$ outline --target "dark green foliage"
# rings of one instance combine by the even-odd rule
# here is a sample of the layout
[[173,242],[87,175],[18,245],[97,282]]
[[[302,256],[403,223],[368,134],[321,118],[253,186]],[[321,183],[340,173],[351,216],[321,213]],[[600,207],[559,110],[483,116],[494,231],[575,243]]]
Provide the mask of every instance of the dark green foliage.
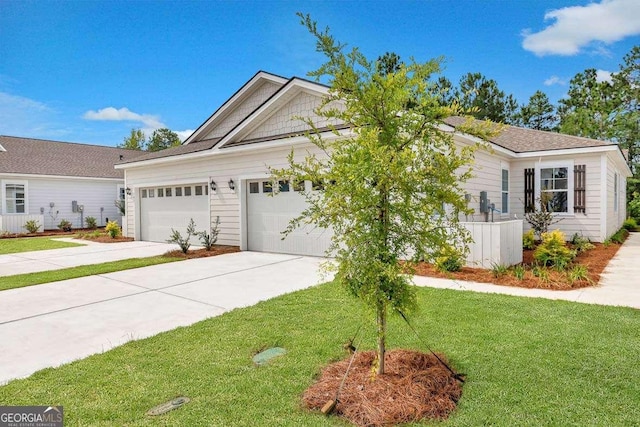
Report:
[[174,243],[178,244],[182,252],[186,254],[191,245],[190,238],[198,234],[195,229],[196,226],[193,218],[191,218],[186,230],[187,235],[183,237],[180,232],[172,228],[171,231],[170,239],[167,240],[168,243]]
[[624,228],[622,228],[619,230],[606,240],[610,242],[618,244],[622,244],[627,238],[629,234],[629,232]]
[[28,232],[33,234],[37,232],[41,226],[37,220],[28,220],[30,221],[26,221],[24,227]]
[[574,233],[572,237],[571,242],[577,252],[586,252],[586,251],[594,248],[594,246],[589,240],[589,239],[578,233]]
[[217,216],[214,225],[211,227],[209,233],[205,230],[201,232],[197,233],[198,236],[201,242],[207,251],[210,251],[217,241],[219,231],[218,227],[220,222],[219,220],[219,216]]
[[94,229],[98,228],[97,227],[97,220],[95,217],[89,216],[85,218],[85,223],[86,221],[87,228]]
[[58,227],[59,229],[65,231],[71,231],[72,227],[72,223],[65,219],[63,219],[59,222]]
[[146,148],[147,151],[152,152],[159,151],[168,148],[181,145],[181,141],[176,133],[166,128],[155,130],[147,143]]
[[624,222],[622,227],[628,231],[634,231],[638,226],[637,221],[633,218],[627,218]]

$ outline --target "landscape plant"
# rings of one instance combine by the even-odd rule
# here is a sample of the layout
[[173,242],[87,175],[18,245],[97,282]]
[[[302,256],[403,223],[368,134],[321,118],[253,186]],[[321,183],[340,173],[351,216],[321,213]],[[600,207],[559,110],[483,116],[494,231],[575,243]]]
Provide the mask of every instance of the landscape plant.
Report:
[[58,227],[59,229],[66,232],[71,231],[72,227],[72,223],[65,219],[63,219],[59,222]]
[[513,267],[513,275],[519,280],[523,280],[525,275],[526,270],[524,266],[519,264]]
[[[415,289],[409,283],[415,263],[421,260],[431,261],[445,249],[465,251],[470,236],[458,222],[458,214],[469,212],[462,185],[470,177],[473,154],[478,146],[457,147],[451,134],[441,130],[441,119],[456,113],[455,109],[440,105],[437,88],[430,78],[440,71],[441,59],[419,63],[413,60],[406,64],[369,60],[356,48],[345,53],[345,45],[337,42],[327,29],[319,30],[309,15],[299,14],[303,24],[316,39],[316,49],[325,56],[326,62],[308,75],[317,80],[325,79],[329,87],[326,97],[313,113],[329,125],[330,133],[317,128],[313,118],[300,117],[313,130],[306,135],[322,155],[308,153],[301,162],[291,151],[288,168],[272,170],[273,179],[306,180],[324,183],[324,190],[304,192],[308,207],[285,229],[285,235],[308,223],[333,230],[329,252],[335,256],[336,279],[354,296],[362,300],[376,315],[377,356],[373,369],[383,375],[387,336],[387,319],[390,312],[406,315],[416,307]],[[340,132],[332,124],[350,124],[351,132],[340,139]],[[470,125],[464,129],[474,132]]]
[[578,253],[587,251],[595,247],[589,240],[589,239],[578,233],[574,233],[572,237],[571,242],[573,246]]
[[542,240],[542,234],[547,233],[550,226],[560,221],[561,219],[555,217],[548,207],[552,201],[549,193],[542,193],[541,197],[537,199],[531,211],[524,214],[525,220],[529,223],[535,234],[538,240]]
[[576,256],[576,252],[568,248],[566,244],[564,233],[558,229],[553,231],[542,234],[542,242],[539,244],[534,252],[534,259],[543,266],[554,266],[559,270],[564,270]]
[[638,226],[637,222],[636,221],[634,218],[627,218],[624,222],[622,227],[628,231],[634,231]]
[[117,238],[121,233],[121,229],[119,225],[116,221],[109,221],[106,226],[105,230],[109,236],[113,239]]
[[37,220],[28,220],[27,222],[26,220],[24,227],[28,232],[33,234],[34,233],[38,232],[38,231],[41,226]]
[[208,233],[206,230],[198,233],[197,234],[206,251],[210,251],[217,241],[218,237],[219,231],[218,227],[220,222],[218,215],[215,222]]
[[463,259],[461,254],[457,250],[453,249],[444,250],[441,255],[435,258],[434,265],[438,271],[445,272],[456,272],[461,270],[463,265]]
[[535,248],[535,236],[534,231],[535,230],[531,229],[529,230],[523,234],[523,248],[526,249],[530,250]]
[[194,220],[191,218],[186,230],[186,236],[183,237],[179,231],[172,228],[170,238],[166,241],[169,243],[174,243],[178,244],[182,252],[186,254],[191,246],[190,239],[192,236],[196,236],[198,234]]
[[87,226],[87,228],[92,229],[96,229],[97,227],[97,220],[95,217],[89,216],[85,218],[85,222]]

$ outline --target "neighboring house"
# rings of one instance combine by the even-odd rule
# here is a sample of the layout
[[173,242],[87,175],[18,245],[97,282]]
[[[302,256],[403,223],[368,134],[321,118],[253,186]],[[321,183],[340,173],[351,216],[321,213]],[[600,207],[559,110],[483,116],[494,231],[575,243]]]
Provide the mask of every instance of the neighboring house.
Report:
[[5,136],[0,136],[0,231],[15,232],[25,232],[24,223],[30,219],[36,219],[44,229],[55,229],[62,219],[69,220],[74,228],[85,227],[84,218],[89,216],[96,217],[99,226],[105,225],[107,219],[121,221],[121,215],[115,204],[116,199],[124,198],[124,175],[122,171],[114,169],[114,163],[140,156],[140,152],[110,147]]
[[[310,228],[297,231],[282,241],[281,234],[289,220],[304,210],[305,200],[293,184],[281,182],[278,196],[270,197],[272,185],[269,181],[269,167],[285,167],[292,148],[299,161],[309,153],[324,155],[303,136],[308,127],[296,117],[315,117],[316,126],[330,139],[341,137],[328,131],[329,124],[312,112],[329,90],[326,86],[298,78],[288,79],[260,71],[241,88],[210,117],[180,146],[121,162],[115,169],[124,170],[127,190],[127,234],[139,240],[165,241],[173,228],[183,231],[192,217],[200,231],[220,217],[218,244],[239,245],[241,249],[309,255],[322,255],[329,242],[330,232]],[[495,221],[523,218],[526,203],[530,204],[546,191],[558,202],[558,216],[564,219],[556,225],[570,235],[575,232],[582,233],[593,241],[602,241],[620,227],[625,216],[625,179],[631,175],[617,144],[545,132],[508,127],[501,135],[491,140],[492,152],[482,151],[476,154],[475,175],[466,186],[471,206],[479,213],[480,193],[484,190],[497,210],[492,214]],[[470,144],[478,141],[475,137],[454,131],[462,119],[450,117],[442,127],[453,133],[458,144]],[[477,213],[468,217],[467,221],[486,221],[491,215]],[[516,245],[521,249],[522,222],[517,223]],[[305,186],[308,191],[322,191],[306,181]],[[347,126],[338,126],[342,135],[350,132]]]

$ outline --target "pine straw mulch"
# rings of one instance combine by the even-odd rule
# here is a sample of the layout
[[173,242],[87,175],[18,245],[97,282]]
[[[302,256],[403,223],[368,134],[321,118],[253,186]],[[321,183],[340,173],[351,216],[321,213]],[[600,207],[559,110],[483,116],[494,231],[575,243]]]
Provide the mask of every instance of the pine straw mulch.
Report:
[[94,242],[103,243],[117,243],[134,241],[134,238],[121,236],[118,236],[114,238],[107,234],[102,234],[98,236],[87,235],[75,237],[76,239],[81,240],[89,240]]
[[[566,271],[558,271],[553,268],[546,268],[548,278],[544,279],[534,275],[532,271],[534,265],[533,250],[524,250],[522,265],[525,269],[525,274],[522,280],[514,276],[512,268],[505,274],[496,276],[491,270],[479,268],[464,267],[458,272],[439,272],[432,264],[422,263],[417,265],[415,274],[423,276],[435,277],[518,287],[557,290],[569,290],[598,285],[601,274],[611,259],[617,252],[621,245],[614,243],[606,245],[599,243],[593,243],[595,247],[584,252],[580,252]],[[567,276],[567,271],[577,265],[584,265],[588,271],[588,280],[578,280],[571,282]]]
[[164,254],[165,256],[185,259],[192,259],[208,257],[231,253],[239,252],[240,251],[239,247],[235,246],[221,245],[214,245],[209,252],[205,248],[200,249],[190,250],[185,254],[179,249],[168,252]]
[[[443,420],[455,409],[462,392],[461,384],[433,355],[410,350],[397,349],[385,352],[385,374],[372,376],[372,368],[376,355],[374,351],[356,352],[353,362],[338,398],[338,402],[332,413],[346,419],[359,426],[385,426],[421,420],[425,418]],[[352,356],[328,366],[322,371],[319,380],[303,393],[303,402],[306,407],[313,410],[321,410],[325,404],[335,398]],[[442,354],[437,354],[444,362],[448,363]]]

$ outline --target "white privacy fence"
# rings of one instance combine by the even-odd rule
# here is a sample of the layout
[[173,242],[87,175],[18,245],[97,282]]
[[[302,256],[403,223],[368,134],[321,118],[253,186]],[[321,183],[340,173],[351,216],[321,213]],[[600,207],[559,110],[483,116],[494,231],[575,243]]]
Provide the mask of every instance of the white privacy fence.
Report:
[[27,221],[33,220],[37,221],[41,228],[37,231],[43,231],[44,225],[44,215],[5,214],[6,215],[0,215],[0,232],[4,231],[11,233],[26,233],[27,231],[24,227]]
[[460,224],[470,232],[473,242],[469,244],[469,253],[466,261],[468,266],[473,267],[477,267],[490,268],[494,265],[501,265],[508,266],[517,264],[522,262],[523,258],[522,242],[523,230],[523,220],[511,220],[500,222],[461,222]]

